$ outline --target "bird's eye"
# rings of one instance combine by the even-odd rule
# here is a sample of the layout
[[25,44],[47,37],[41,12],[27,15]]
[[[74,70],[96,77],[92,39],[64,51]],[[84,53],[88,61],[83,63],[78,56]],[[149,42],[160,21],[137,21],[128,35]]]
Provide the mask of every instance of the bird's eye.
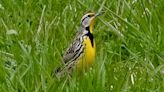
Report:
[[91,17],[91,15],[88,15],[88,17]]

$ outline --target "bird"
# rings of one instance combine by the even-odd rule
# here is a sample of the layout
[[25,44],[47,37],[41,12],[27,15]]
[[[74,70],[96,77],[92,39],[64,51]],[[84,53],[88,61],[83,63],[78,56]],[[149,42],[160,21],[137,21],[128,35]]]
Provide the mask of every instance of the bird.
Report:
[[64,66],[59,68],[55,70],[55,74],[57,78],[60,78],[66,74],[70,74],[74,71],[76,70],[79,71],[84,71],[92,66],[95,61],[96,49],[96,45],[95,43],[93,34],[95,21],[96,17],[100,15],[100,13],[88,12],[90,13],[87,13],[81,18],[80,27],[75,37],[72,42],[67,49],[63,56],[63,60],[62,61],[64,62]]

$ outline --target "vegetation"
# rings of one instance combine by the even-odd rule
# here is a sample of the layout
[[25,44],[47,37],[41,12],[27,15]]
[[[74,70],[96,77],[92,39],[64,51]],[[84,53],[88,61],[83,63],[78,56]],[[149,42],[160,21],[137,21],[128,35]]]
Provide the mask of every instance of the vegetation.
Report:
[[[52,92],[66,92],[107,92],[111,91],[116,92],[124,91],[147,92],[164,92],[164,17],[164,0],[85,0],[20,0],[0,0],[0,91],[3,92]],[[69,79],[63,79],[59,81],[55,78],[51,76],[52,71],[57,67],[62,66],[62,61],[61,63],[63,53],[73,38],[80,25],[80,18],[88,11],[99,12],[103,10],[104,14],[98,18],[95,27],[94,35],[97,46],[96,62],[90,70],[80,75],[76,75]]]

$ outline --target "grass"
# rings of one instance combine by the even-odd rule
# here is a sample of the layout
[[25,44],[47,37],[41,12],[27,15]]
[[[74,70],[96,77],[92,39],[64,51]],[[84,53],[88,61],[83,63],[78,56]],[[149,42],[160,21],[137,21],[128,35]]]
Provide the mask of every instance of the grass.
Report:
[[[149,92],[164,92],[164,86],[164,37],[164,0],[105,0],[90,0],[86,1],[80,0],[69,1],[59,0],[22,0],[1,0],[0,3],[0,72],[0,92],[42,92],[40,91],[48,92],[61,92],[65,91],[74,92],[107,92],[111,91],[116,92],[124,91]],[[96,62],[91,70],[79,76],[73,76],[73,78],[69,80],[65,79],[58,81],[51,76],[53,69],[62,65],[61,61],[63,53],[71,41],[78,29],[80,24],[80,19],[86,11],[104,11],[105,13],[97,19],[94,34],[97,46]]]

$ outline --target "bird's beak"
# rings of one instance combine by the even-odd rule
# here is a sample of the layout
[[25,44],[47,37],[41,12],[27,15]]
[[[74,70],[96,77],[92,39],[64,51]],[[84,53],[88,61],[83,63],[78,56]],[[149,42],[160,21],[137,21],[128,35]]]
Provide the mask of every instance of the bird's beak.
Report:
[[95,14],[95,17],[99,16],[103,14],[103,12],[99,12]]

